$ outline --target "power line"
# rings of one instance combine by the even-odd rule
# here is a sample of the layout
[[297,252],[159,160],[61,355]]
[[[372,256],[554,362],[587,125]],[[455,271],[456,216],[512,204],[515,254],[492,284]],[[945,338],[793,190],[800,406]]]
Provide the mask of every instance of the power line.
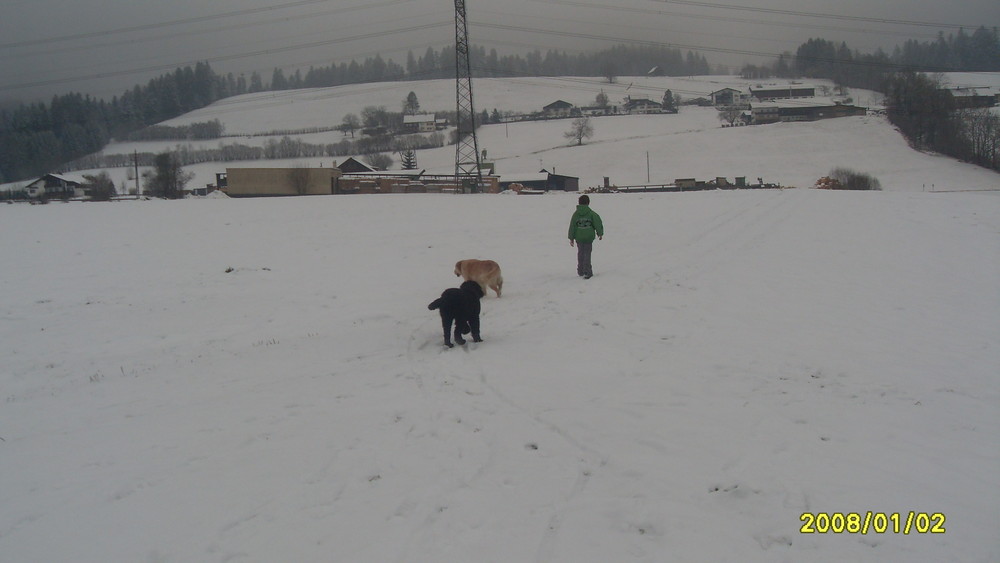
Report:
[[[328,2],[337,0],[299,0],[294,2],[228,12],[218,14],[131,26],[105,30],[68,35],[64,35],[7,43],[0,43],[0,48],[8,48],[70,41],[108,35],[150,30],[240,16]],[[363,9],[368,6],[351,7],[344,10]]]
[[79,76],[20,83],[0,86],[0,91],[11,90],[106,78],[174,69],[203,62],[212,63],[274,54],[331,45],[339,43],[381,37],[387,34],[404,33],[438,28],[450,25],[452,22],[438,22],[397,30],[383,31],[333,39],[317,41],[307,43],[224,56],[217,56],[194,61],[171,63]]
[[651,0],[662,3],[725,10],[748,11],[752,12],[838,20],[849,21],[855,21],[923,27],[950,28],[954,29],[963,28],[975,28],[979,25],[959,24],[894,19],[811,12],[793,10],[755,7],[742,5],[722,4],[690,0]]
[[[605,10],[617,12],[626,12],[647,15],[658,15],[710,21],[720,21],[732,23],[739,23],[774,26],[775,22],[771,20],[765,20],[715,15],[693,14],[663,10],[620,6],[612,6],[566,0],[529,0],[537,3],[569,6]],[[795,23],[793,24],[782,24],[783,27],[791,27],[799,29],[814,29],[819,30],[858,33],[871,32],[868,30],[828,25]],[[887,31],[879,30],[878,34],[913,38],[915,36],[930,39],[937,36],[933,34],[914,34],[901,31]],[[561,18],[560,21],[574,21]],[[711,34],[707,32],[697,32],[701,34]],[[680,33],[695,33],[686,31]]]
[[[314,19],[321,16],[334,15],[341,15],[345,13],[361,10],[386,7],[407,3],[414,0],[391,0],[381,2],[345,8],[337,8],[252,22],[213,27],[209,29],[181,31],[151,36],[146,36],[136,39],[124,39],[79,45],[69,45],[52,49],[27,53],[11,51],[5,53],[0,50],[0,59],[29,57],[55,54],[65,52],[75,52],[125,44],[148,43],[163,39],[175,39],[185,37],[218,33],[224,31],[238,30],[306,19]],[[93,35],[100,36],[117,34],[117,32],[101,32]],[[168,27],[173,24],[149,24],[158,27]],[[62,42],[54,40],[43,42],[48,43]],[[31,43],[43,43],[42,39]]]

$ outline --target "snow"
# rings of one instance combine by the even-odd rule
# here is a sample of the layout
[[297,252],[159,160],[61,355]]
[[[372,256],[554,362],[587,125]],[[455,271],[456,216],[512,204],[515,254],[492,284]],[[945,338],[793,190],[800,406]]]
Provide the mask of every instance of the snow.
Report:
[[[635,118],[597,118],[594,138],[582,147],[559,146],[565,124],[527,127],[505,138],[503,125],[484,128],[492,159],[524,173],[540,156],[548,169],[585,178],[645,176],[645,149],[663,141],[666,177],[762,176],[800,189],[590,196],[608,231],[594,246],[595,278],[580,280],[565,232],[576,201],[574,194],[502,197],[424,194],[3,205],[0,226],[0,389],[0,561],[997,561],[1000,475],[1000,192],[930,193],[930,188],[997,189],[997,174],[911,149],[878,117],[749,128],[696,127],[688,134],[665,125],[656,134]],[[446,349],[437,315],[425,308],[444,288],[457,286],[453,262],[472,257],[497,260],[505,276],[503,298],[483,298],[483,343]],[[800,533],[801,513],[867,513],[943,513],[946,534]],[[828,192],[803,187],[836,165],[875,174],[887,191],[866,193]]]

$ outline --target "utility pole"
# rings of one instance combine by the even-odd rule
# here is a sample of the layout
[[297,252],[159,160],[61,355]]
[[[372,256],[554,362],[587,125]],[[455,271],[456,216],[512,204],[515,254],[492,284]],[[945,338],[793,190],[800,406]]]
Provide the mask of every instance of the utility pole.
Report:
[[475,113],[473,104],[472,81],[470,62],[470,50],[464,0],[455,0],[456,60],[456,78],[457,134],[455,168],[455,179],[457,184],[474,193],[480,192],[482,183],[481,164],[475,125]]
[[135,184],[136,200],[140,199],[140,187],[139,182],[138,163],[137,150],[134,150],[133,161],[134,166]]

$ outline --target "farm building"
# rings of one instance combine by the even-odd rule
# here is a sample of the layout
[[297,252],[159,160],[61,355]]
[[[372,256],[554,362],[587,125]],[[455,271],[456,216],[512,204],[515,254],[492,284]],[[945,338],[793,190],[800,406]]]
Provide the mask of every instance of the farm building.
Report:
[[[464,190],[456,183],[454,175],[428,174],[423,171],[411,170],[346,174],[335,178],[333,186],[333,193],[338,194],[444,193],[458,193]],[[479,188],[479,193],[497,193],[499,189],[498,177],[485,175],[482,178],[483,182]]]
[[499,179],[499,186],[500,190],[504,190],[509,189],[512,184],[520,184],[526,188],[531,190],[552,191],[565,191],[574,192],[579,191],[579,178],[575,177],[555,174],[544,170],[533,174],[504,174]]
[[352,157],[350,157],[342,162],[340,165],[334,166],[339,169],[343,174],[362,173],[375,172],[375,169]]
[[956,108],[966,109],[992,107],[996,106],[998,101],[998,95],[994,94],[990,88],[964,87],[951,87],[943,90],[950,94],[954,102]]
[[802,121],[813,121],[823,119],[862,115],[866,114],[866,108],[849,105],[822,102],[810,103],[800,102],[796,103],[780,102],[763,102],[751,104],[752,124],[763,124],[779,122]]
[[338,168],[226,168],[226,194],[232,197],[255,197],[313,195],[327,195],[333,193],[334,180],[342,174]]

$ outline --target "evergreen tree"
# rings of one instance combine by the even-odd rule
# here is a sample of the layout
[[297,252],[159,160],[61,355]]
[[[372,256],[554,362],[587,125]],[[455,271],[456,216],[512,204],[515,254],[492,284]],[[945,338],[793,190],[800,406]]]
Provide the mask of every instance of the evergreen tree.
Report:
[[109,175],[105,170],[96,175],[83,175],[84,178],[89,184],[90,201],[110,201],[116,194],[114,184]]
[[401,152],[401,162],[402,168],[408,170],[412,170],[417,168],[417,159],[415,150],[412,149],[408,149]]
[[420,109],[420,105],[416,94],[411,90],[403,102],[403,113],[406,115],[416,115]]
[[678,111],[677,106],[676,100],[671,90],[667,89],[664,94],[662,101],[662,106],[664,110],[668,112],[672,112],[676,113]]
[[265,89],[262,79],[258,73],[255,70],[251,75],[248,93],[254,93],[264,91]]
[[271,90],[285,90],[289,88],[288,81],[284,75],[283,71],[279,68],[275,68],[272,75],[271,84]]
[[165,152],[156,155],[154,161],[154,172],[146,172],[144,187],[145,193],[154,197],[160,197],[170,199],[178,199],[183,197],[183,190],[187,183],[194,177],[193,173],[184,171],[176,154]]

